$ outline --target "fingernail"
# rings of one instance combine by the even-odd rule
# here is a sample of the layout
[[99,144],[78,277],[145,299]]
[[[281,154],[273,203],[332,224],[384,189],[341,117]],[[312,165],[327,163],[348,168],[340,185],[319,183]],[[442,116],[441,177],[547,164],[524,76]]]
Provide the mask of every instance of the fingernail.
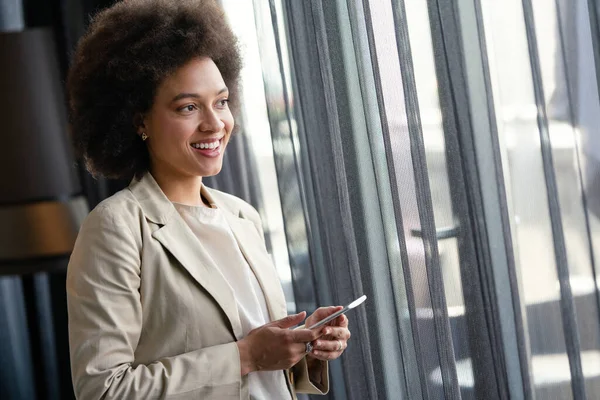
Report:
[[316,350],[313,350],[313,354],[316,356],[319,356],[320,354],[320,352]]

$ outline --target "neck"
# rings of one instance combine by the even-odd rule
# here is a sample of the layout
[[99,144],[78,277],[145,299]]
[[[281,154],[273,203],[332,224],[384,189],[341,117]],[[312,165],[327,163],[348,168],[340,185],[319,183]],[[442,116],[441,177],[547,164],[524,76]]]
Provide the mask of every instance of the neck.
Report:
[[153,168],[150,172],[166,196],[170,201],[187,205],[204,205],[201,195],[202,177],[200,176],[189,176],[178,174],[174,174],[167,171],[160,171]]

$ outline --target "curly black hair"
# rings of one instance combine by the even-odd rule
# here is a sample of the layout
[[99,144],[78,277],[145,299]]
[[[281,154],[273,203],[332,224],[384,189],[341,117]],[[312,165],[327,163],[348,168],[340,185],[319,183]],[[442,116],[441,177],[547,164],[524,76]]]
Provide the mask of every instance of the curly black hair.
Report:
[[129,179],[142,176],[151,167],[147,147],[137,134],[136,120],[151,108],[159,84],[169,75],[192,59],[198,57],[210,57],[218,67],[229,90],[230,105],[234,114],[239,108],[239,77],[242,63],[237,39],[228,24],[223,12],[213,0],[123,0],[94,16],[86,33],[80,40],[74,53],[67,80],[70,111],[70,131],[76,155],[85,162],[86,167],[92,175],[116,179]]

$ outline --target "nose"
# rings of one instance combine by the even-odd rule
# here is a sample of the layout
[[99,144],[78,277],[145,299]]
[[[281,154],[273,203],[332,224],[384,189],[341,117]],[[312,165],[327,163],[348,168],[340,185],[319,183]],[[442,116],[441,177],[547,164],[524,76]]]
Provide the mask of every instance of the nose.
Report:
[[204,113],[203,118],[201,122],[199,127],[201,131],[218,132],[224,128],[225,124],[214,110],[209,110]]

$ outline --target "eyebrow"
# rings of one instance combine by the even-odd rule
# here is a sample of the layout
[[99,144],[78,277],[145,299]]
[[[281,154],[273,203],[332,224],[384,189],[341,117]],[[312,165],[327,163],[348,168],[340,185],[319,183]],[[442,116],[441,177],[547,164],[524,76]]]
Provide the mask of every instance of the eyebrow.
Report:
[[[175,96],[172,100],[171,102],[173,103],[179,100],[187,98],[190,98],[199,99],[203,97],[200,94],[196,93],[187,93],[183,92],[185,93],[180,93]],[[216,96],[228,91],[228,87],[224,87],[218,91],[216,94]]]

